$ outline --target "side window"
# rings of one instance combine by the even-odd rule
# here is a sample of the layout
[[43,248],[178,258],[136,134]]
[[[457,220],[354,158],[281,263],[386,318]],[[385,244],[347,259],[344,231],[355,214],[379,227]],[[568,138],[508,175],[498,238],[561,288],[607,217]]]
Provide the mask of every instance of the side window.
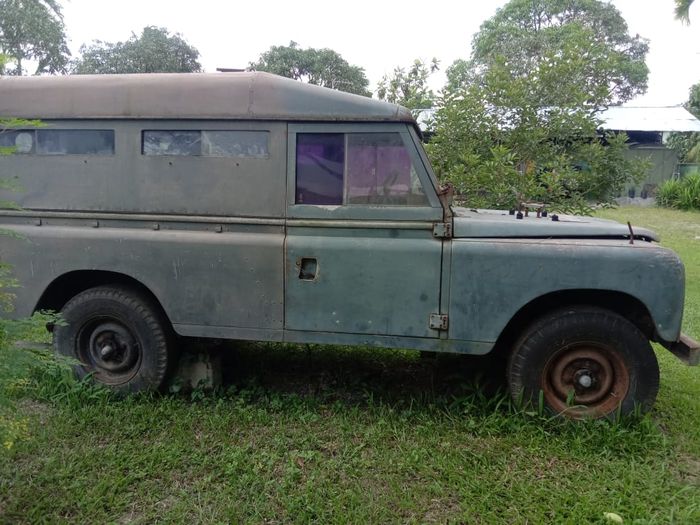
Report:
[[16,154],[59,155],[87,155],[110,156],[115,154],[115,132],[110,130],[40,129],[38,130],[8,130],[0,132],[0,147]]
[[296,204],[337,205],[343,204],[343,188],[345,145],[344,134],[298,134],[296,150]]
[[168,155],[175,156],[192,156],[201,154],[201,132],[197,131],[144,131],[142,139],[142,151],[143,155],[156,156]]
[[185,131],[177,130],[150,130],[142,133],[142,154],[148,156],[195,156],[218,157],[253,158],[269,158],[269,131],[237,131],[231,130],[215,131],[189,130]]
[[428,202],[410,155],[399,133],[298,133],[297,138],[296,163],[296,204],[333,205],[381,205],[426,206]]
[[34,130],[0,130],[0,149],[4,152],[18,154],[29,154],[34,152],[35,141],[34,136]]
[[265,131],[202,131],[202,155],[206,156],[223,157],[254,158],[269,158],[269,152],[268,146],[269,138],[269,132]]
[[113,130],[36,130],[36,153],[40,155],[114,155],[115,149],[115,136]]

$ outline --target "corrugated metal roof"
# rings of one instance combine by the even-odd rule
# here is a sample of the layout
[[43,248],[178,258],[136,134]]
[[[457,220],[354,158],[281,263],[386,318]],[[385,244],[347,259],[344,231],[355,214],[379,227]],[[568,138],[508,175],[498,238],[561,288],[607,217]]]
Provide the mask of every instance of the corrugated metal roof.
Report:
[[659,107],[614,106],[600,113],[600,117],[603,122],[602,129],[617,131],[677,132],[700,132],[700,121],[684,108],[679,106]]
[[51,76],[41,77],[0,77],[0,117],[51,119],[73,118],[246,119],[332,121],[399,121],[415,123],[411,113],[405,108],[382,101],[312,85],[262,72],[245,73],[95,75]]

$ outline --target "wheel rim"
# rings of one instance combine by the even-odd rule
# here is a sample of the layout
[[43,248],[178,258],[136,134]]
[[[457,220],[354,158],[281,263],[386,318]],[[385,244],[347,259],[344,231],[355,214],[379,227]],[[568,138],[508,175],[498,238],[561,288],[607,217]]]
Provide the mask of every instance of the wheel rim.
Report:
[[141,347],[138,340],[126,325],[112,318],[101,318],[92,320],[84,325],[78,334],[77,343],[78,356],[88,372],[93,372],[96,378],[100,381],[107,384],[119,384],[129,381],[138,371],[141,361]]
[[568,415],[575,418],[604,416],[611,413],[617,409],[628,393],[630,384],[629,375],[623,359],[615,349],[598,343],[580,343],[563,348],[555,353],[544,368],[542,389],[546,403],[558,412],[564,412]]

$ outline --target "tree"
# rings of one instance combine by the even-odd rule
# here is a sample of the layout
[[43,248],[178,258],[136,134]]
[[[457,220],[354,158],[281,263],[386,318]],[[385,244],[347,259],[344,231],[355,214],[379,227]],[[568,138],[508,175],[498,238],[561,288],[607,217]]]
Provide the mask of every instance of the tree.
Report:
[[428,80],[431,74],[439,69],[439,61],[434,57],[428,66],[422,59],[416,59],[408,69],[400,67],[395,68],[391,77],[384,75],[377,88],[377,95],[379,99],[401,105],[411,110],[432,108],[435,103],[436,97],[434,93],[428,86]]
[[626,135],[600,134],[598,120],[591,115],[591,107],[586,104],[585,92],[568,93],[568,104],[564,106],[541,107],[538,102],[537,91],[556,88],[561,69],[557,68],[547,71],[539,69],[532,74],[538,78],[536,86],[529,78],[514,79],[507,68],[495,65],[478,80],[442,96],[434,124],[435,133],[427,148],[439,177],[454,184],[459,195],[469,206],[487,208],[516,208],[526,201],[544,204],[551,210],[581,213],[590,213],[590,202],[607,203],[628,181],[643,178],[646,166],[625,158]]
[[[484,25],[475,37],[471,60],[459,60],[448,69],[448,82],[440,101],[429,150],[439,175],[455,184],[469,205],[484,207],[516,207],[525,201],[536,201],[564,211],[588,212],[590,201],[608,203],[627,181],[643,177],[646,165],[628,160],[624,157],[626,135],[600,134],[599,110],[643,90],[646,85],[646,66],[642,64],[647,45],[637,37],[630,42],[631,55],[627,56],[599,34],[611,30],[605,24],[626,29],[625,21],[609,13],[609,5],[592,0],[557,1],[553,0],[512,0]],[[575,8],[589,12],[610,14],[608,21],[583,17]],[[635,64],[641,52],[642,68]]]
[[0,67],[0,74],[22,75],[25,71],[24,66],[28,60],[37,62],[34,74],[49,73],[65,73],[70,55],[66,40],[65,29],[60,4],[55,0],[0,0],[0,53],[7,55],[14,64],[14,68],[9,68],[7,63]]
[[645,61],[649,42],[638,35],[631,36],[624,18],[613,4],[597,0],[511,0],[490,19],[483,23],[473,42],[472,60],[474,65],[483,68],[488,68],[501,57],[506,58],[506,65],[514,76],[523,77],[531,76],[529,72],[545,65],[544,60],[561,61],[558,52],[565,44],[570,50],[571,44],[576,43],[577,67],[569,71],[573,76],[560,78],[563,89],[572,84],[585,84],[590,91],[597,92],[606,86],[609,92],[605,98],[606,102],[613,104],[624,102],[646,91],[648,71]]
[[349,64],[342,56],[335,51],[327,48],[320,49],[310,48],[303,49],[293,40],[288,46],[273,46],[259,57],[258,61],[249,63],[248,71],[264,71],[301,81],[346,92],[367,96],[372,96],[368,89],[369,82],[363,68]]
[[172,34],[165,28],[146,26],[139,37],[134,33],[128,41],[114,43],[95,41],[89,45],[83,45],[80,49],[81,57],[73,64],[72,73],[77,74],[110,74],[133,73],[153,73],[170,72],[177,73],[200,72],[202,67],[198,60],[200,55],[199,51],[191,45],[178,33]]
[[690,8],[695,0],[675,0],[676,7],[675,8],[675,14],[676,18],[686,23],[690,24]]
[[[672,133],[669,138],[668,145],[677,152],[680,161],[687,163],[700,163],[700,132],[682,133]],[[689,93],[689,98],[684,107],[697,118],[700,118],[700,83],[691,86]]]

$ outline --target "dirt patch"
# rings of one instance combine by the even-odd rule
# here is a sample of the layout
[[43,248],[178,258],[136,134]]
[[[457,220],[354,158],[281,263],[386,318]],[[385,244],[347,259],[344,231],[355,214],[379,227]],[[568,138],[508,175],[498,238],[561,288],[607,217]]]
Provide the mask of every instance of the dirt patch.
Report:
[[30,418],[36,419],[41,426],[45,425],[54,412],[54,408],[48,404],[29,399],[23,399],[17,403],[18,410],[24,415]]
[[700,458],[691,455],[683,454],[678,459],[678,475],[679,479],[682,483],[700,487]]

